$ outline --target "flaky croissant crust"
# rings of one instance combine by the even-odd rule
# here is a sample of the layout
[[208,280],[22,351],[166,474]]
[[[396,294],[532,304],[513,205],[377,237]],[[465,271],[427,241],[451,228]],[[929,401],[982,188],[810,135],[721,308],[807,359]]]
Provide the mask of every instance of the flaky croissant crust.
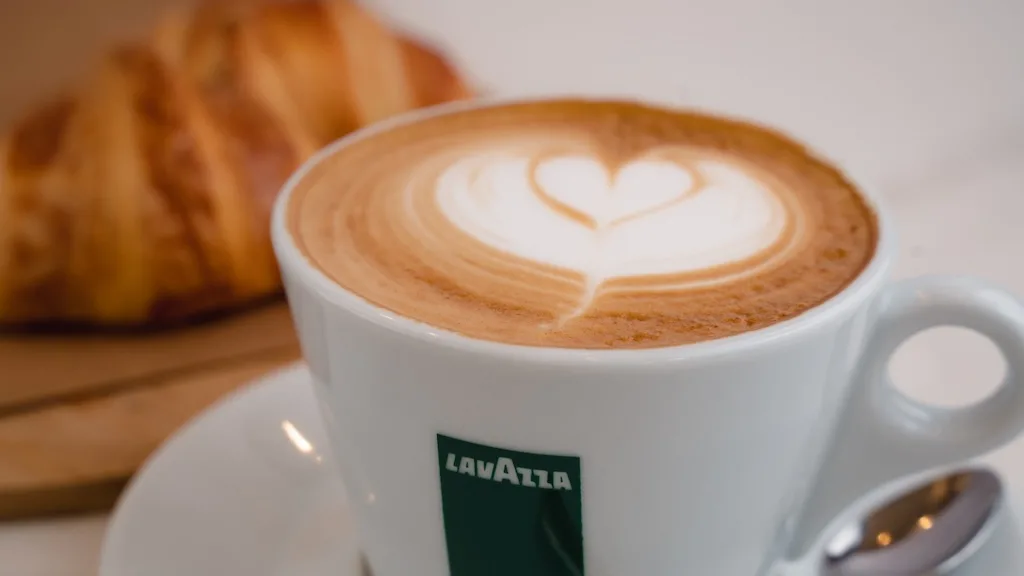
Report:
[[354,2],[331,0],[263,4],[242,8],[226,4],[210,4],[168,15],[147,42],[114,49],[80,85],[22,120],[0,143],[0,325],[76,324],[110,326],[160,325],[245,305],[280,293],[280,280],[269,240],[270,205],[289,174],[317,148],[359,127],[403,111],[470,96],[466,86],[443,57],[414,40],[393,32]]

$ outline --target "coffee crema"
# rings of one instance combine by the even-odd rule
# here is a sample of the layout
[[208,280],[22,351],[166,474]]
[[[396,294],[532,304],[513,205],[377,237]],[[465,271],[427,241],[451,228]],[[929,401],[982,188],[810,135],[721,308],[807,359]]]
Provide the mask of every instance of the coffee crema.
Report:
[[310,263],[351,293],[396,314],[473,338],[522,345],[571,348],[634,348],[671,346],[714,339],[763,328],[798,315],[830,298],[856,278],[872,257],[877,240],[876,217],[854,186],[836,169],[777,132],[740,121],[622,101],[550,100],[466,109],[415,120],[356,138],[312,168],[298,183],[288,204],[287,223],[295,241]]

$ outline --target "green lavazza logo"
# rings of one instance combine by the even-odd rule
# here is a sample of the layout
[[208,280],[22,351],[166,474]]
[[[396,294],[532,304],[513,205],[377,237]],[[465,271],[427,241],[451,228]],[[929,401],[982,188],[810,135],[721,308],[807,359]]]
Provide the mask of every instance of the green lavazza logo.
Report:
[[437,438],[443,514],[451,576],[584,576],[582,525],[581,466],[579,457],[521,452],[464,441],[439,434]]
[[572,485],[568,472],[560,471],[535,470],[528,468],[516,467],[512,458],[498,457],[496,462],[479,460],[466,456],[458,457],[453,453],[448,453],[445,465],[446,470],[497,482],[507,482],[527,487],[537,487],[547,489],[572,490]]

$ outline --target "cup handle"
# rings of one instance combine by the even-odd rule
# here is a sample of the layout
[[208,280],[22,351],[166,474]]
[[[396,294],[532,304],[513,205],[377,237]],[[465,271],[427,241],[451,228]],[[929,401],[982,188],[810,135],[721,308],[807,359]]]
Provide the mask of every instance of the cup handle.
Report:
[[[899,282],[887,288],[877,297],[865,347],[849,384],[845,406],[838,419],[819,471],[791,532],[788,558],[803,557],[837,515],[859,498],[886,482],[982,455],[1006,443],[1024,431],[1024,305],[1012,294],[971,278],[931,276]],[[952,325],[972,329],[991,339],[1005,356],[1007,368],[1002,385],[992,396],[976,404],[952,408],[931,406],[908,397],[897,389],[888,377],[887,363],[898,346],[908,338],[927,328]]]

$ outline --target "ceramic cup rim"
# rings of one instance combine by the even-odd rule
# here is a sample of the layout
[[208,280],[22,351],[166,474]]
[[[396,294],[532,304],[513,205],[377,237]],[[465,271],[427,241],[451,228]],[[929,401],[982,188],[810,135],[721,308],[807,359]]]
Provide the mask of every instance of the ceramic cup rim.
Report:
[[[770,126],[758,121],[698,106],[684,106],[659,100],[568,94],[550,94],[524,97],[490,97],[453,102],[403,113],[351,133],[325,146],[302,164],[285,183],[274,204],[271,221],[272,242],[282,273],[301,283],[325,302],[374,325],[401,336],[468,353],[510,360],[555,365],[637,366],[716,359],[727,353],[731,355],[767,350],[784,345],[803,334],[819,330],[853,314],[877,291],[887,276],[893,258],[895,239],[889,217],[876,188],[847,175],[877,217],[877,243],[871,260],[847,286],[824,302],[794,317],[763,328],[716,339],[681,345],[636,349],[575,349],[514,344],[473,338],[402,316],[370,303],[332,280],[309,261],[296,245],[288,228],[287,213],[292,194],[313,168],[351,144],[393,128],[434,117],[519,103],[540,102],[570,98],[597,102],[630,100],[653,106],[688,111],[709,116],[743,120],[759,126]],[[839,165],[812,147],[816,157],[832,166]],[[781,131],[790,140],[800,142],[796,137]]]

